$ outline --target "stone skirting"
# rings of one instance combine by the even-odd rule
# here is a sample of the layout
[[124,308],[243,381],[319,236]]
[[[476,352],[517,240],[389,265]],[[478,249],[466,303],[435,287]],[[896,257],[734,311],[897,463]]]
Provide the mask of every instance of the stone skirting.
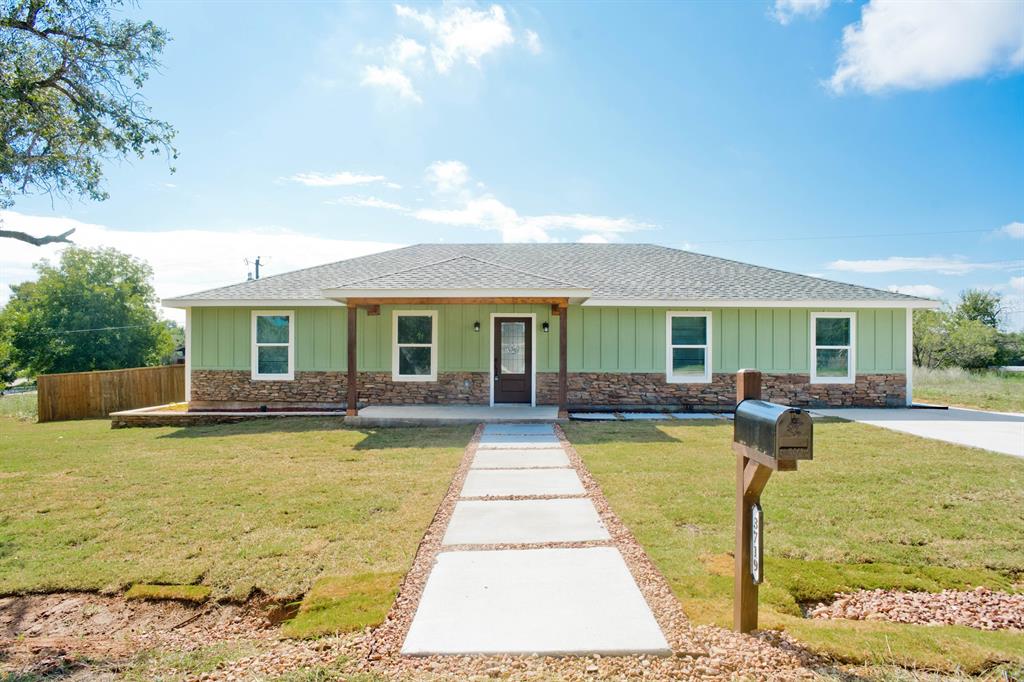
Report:
[[296,372],[294,380],[286,381],[251,380],[251,372],[244,370],[203,370],[193,369],[191,377],[191,407],[202,409],[243,409],[265,405],[270,409],[295,408],[336,408],[344,404],[346,399],[345,374],[338,372]]
[[[192,370],[191,406],[198,409],[245,409],[265,405],[270,409],[292,409],[296,408],[327,409],[343,407],[347,399],[347,376],[342,372],[296,371],[294,381],[252,381],[250,372],[242,370]],[[485,405],[489,403],[489,374],[485,372],[462,372],[440,373],[436,382],[393,381],[390,372],[360,372],[358,398],[360,405],[465,404]]]
[[[590,407],[676,407],[718,410],[732,410],[736,396],[735,373],[714,373],[711,383],[691,384],[669,384],[662,373],[569,373],[567,377],[567,402],[570,409]],[[905,374],[857,375],[855,384],[811,384],[809,374],[773,374],[765,373],[762,378],[764,399],[784,404],[807,407],[888,407],[904,405],[906,393]],[[554,404],[557,400],[558,375],[554,373],[538,374],[537,404]]]
[[[570,408],[602,407],[606,408],[677,407],[685,409],[731,410],[735,399],[735,374],[714,373],[712,382],[705,384],[669,384],[662,373],[584,373],[567,374],[567,401]],[[192,407],[209,409],[239,409],[266,406],[270,409],[334,409],[344,406],[346,399],[346,375],[341,372],[296,372],[294,381],[253,381],[248,371],[226,370],[193,370],[192,375]],[[790,405],[809,407],[880,407],[905,405],[905,374],[858,375],[854,384],[811,384],[807,374],[767,374],[763,375],[764,399]],[[489,403],[490,379],[488,372],[460,372],[440,373],[436,382],[394,382],[389,372],[360,372],[358,398],[360,405],[457,404],[466,405],[485,405]],[[537,373],[537,405],[557,404],[558,373]]]

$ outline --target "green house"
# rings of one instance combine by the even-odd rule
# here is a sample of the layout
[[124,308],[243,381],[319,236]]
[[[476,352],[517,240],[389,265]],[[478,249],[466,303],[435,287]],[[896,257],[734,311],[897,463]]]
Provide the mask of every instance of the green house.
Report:
[[186,309],[187,398],[191,409],[336,409],[353,414],[366,405],[557,405],[560,411],[582,408],[730,409],[735,399],[735,372],[744,367],[763,371],[765,398],[799,406],[894,406],[911,402],[912,309],[936,307],[935,301],[761,267],[655,245],[635,244],[422,244],[342,261],[162,301],[165,306]]

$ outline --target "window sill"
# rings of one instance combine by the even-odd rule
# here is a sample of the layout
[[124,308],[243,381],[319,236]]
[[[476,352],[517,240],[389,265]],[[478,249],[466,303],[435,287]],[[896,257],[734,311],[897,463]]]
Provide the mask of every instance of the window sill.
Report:
[[423,383],[430,382],[436,382],[437,379],[436,375],[427,375],[419,376],[421,375],[407,376],[398,375],[392,374],[392,381],[397,382],[419,382]]
[[294,374],[280,375],[258,375],[254,374],[250,376],[252,381],[294,381]]
[[666,382],[670,384],[708,384],[712,383],[711,377],[705,376],[688,378],[672,377],[666,377]]
[[831,384],[836,385],[853,385],[856,381],[855,377],[839,378],[818,378],[812,377],[809,383],[813,385],[827,385]]

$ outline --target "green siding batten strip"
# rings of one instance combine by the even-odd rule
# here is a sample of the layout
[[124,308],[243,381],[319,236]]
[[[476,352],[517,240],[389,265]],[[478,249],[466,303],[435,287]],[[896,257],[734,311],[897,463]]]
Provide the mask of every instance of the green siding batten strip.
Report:
[[[534,313],[536,321],[536,347],[537,371],[554,373],[558,368],[558,320],[545,305],[493,305],[381,306],[380,315],[370,316],[360,309],[358,320],[360,370],[390,372],[393,310],[438,310],[439,371],[487,371],[490,353],[492,313]],[[573,372],[665,372],[666,312],[699,309],[568,307],[568,371]],[[749,366],[766,371],[804,373],[809,372],[810,316],[806,308],[751,309],[723,308],[711,310],[713,370],[731,373]],[[197,369],[225,369],[246,370],[250,369],[251,308],[194,308],[192,312],[192,366]],[[347,346],[344,307],[295,308],[297,371],[344,371]],[[857,373],[905,373],[906,314],[904,309],[857,310]],[[481,332],[473,332],[473,322],[480,322]],[[544,321],[550,324],[550,333],[541,331]]]

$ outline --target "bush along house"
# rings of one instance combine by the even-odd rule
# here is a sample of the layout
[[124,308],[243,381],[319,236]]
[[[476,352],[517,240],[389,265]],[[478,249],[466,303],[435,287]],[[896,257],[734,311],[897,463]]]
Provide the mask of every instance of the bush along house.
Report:
[[362,405],[495,405],[509,403],[558,406],[560,410],[584,408],[721,410],[733,407],[735,372],[744,367],[763,371],[765,399],[797,406],[897,406],[911,403],[912,309],[938,307],[935,301],[761,267],[660,246],[640,244],[422,244],[164,300],[163,305],[187,310],[186,396],[192,410],[269,410],[338,409],[353,415]]

